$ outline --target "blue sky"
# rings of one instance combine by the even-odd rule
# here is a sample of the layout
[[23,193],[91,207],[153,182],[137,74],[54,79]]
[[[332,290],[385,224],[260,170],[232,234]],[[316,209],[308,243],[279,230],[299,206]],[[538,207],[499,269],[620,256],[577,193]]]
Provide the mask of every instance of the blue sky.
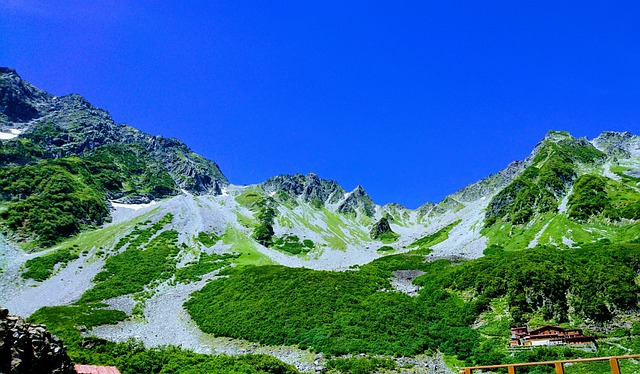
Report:
[[606,130],[640,132],[640,3],[633,1],[535,1],[347,2],[267,1],[34,1],[0,0],[0,65],[16,68],[23,78],[56,95],[80,93],[97,106],[108,110],[118,123],[128,123],[148,133],[177,137],[197,152],[217,162],[233,184],[257,183],[277,174],[315,171],[321,178],[334,179],[350,190],[360,183],[378,203],[396,202],[414,208],[428,201],[437,202],[450,193],[505,167],[510,161],[524,158],[551,128],[591,138]]

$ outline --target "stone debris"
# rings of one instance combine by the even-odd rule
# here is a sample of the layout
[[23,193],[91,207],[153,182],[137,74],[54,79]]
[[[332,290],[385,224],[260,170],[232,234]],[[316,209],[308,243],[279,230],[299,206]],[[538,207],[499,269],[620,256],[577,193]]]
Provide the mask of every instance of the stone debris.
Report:
[[47,332],[44,325],[35,325],[27,323],[21,317],[10,315],[8,309],[0,308],[0,373],[23,374],[70,374],[75,373],[73,364],[68,356],[61,340]]

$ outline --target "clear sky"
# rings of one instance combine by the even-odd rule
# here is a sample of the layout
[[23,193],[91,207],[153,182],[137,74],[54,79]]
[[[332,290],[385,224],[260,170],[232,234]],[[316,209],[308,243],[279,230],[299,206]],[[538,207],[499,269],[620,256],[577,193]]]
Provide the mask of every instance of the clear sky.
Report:
[[95,105],[109,111],[118,123],[127,123],[151,134],[177,137],[197,152],[217,162],[233,184],[258,183],[275,174],[316,172],[321,178],[334,179],[349,190],[360,183],[379,204],[395,202],[414,208],[428,201],[436,202],[461,188],[505,167],[511,160],[524,159],[548,130],[567,130],[575,136],[595,137],[604,130],[627,131],[640,135],[640,2],[634,1],[261,1],[40,1],[0,0],[0,65],[16,68],[23,78],[56,95],[80,93]]

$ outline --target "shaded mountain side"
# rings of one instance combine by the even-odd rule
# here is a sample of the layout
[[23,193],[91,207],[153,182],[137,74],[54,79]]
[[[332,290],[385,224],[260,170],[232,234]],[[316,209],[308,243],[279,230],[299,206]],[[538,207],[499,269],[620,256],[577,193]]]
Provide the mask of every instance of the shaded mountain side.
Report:
[[145,153],[138,156],[155,160],[149,166],[157,172],[166,171],[172,178],[178,189],[184,189],[195,194],[210,193],[218,193],[228,182],[216,164],[191,151],[186,145],[176,139],[149,135],[129,126],[115,124],[108,112],[93,106],[81,96],[75,94],[57,97],[38,89],[29,83],[22,80],[15,70],[7,68],[0,68],[0,132],[18,131],[20,136],[10,142],[4,141],[0,150],[3,155],[0,166],[22,165],[46,159],[87,155],[105,145],[116,145],[125,149],[131,146],[144,149]]
[[0,215],[15,238],[32,239],[41,245],[48,246],[90,227],[100,225],[109,220],[109,199],[124,203],[143,203],[180,194],[182,190],[198,195],[207,194],[220,194],[228,182],[216,164],[196,154],[177,139],[149,135],[127,125],[116,125],[107,111],[94,107],[80,95],[54,96],[22,80],[14,69],[0,68],[0,131],[3,135],[0,141],[0,197],[6,204]]
[[556,212],[562,198],[570,189],[579,174],[580,165],[586,164],[596,166],[604,163],[605,155],[585,139],[575,139],[567,133],[550,132],[540,144],[536,147],[536,151],[529,163],[519,176],[514,179],[497,194],[492,199],[486,214],[485,226],[490,226],[501,220],[521,224],[527,223],[537,214],[542,214],[548,212]]

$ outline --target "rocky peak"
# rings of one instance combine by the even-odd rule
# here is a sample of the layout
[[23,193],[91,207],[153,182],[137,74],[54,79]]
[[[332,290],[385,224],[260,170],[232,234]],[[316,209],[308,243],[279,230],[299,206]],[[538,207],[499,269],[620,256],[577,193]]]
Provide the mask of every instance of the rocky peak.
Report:
[[292,196],[297,197],[307,202],[318,200],[324,203],[335,203],[344,195],[345,191],[338,183],[332,180],[325,180],[320,178],[314,173],[310,173],[305,176],[301,174],[287,175],[280,175],[270,178],[261,185],[262,189],[269,194],[279,191],[283,191]]
[[628,132],[618,132],[608,131],[601,134],[591,142],[597,149],[610,156],[623,157],[621,158],[640,157],[640,137],[636,135],[633,135]]
[[0,68],[0,125],[0,129],[10,122],[27,122],[40,115],[42,103],[52,100],[53,96],[43,91],[39,90],[35,87],[27,82],[22,80],[15,70],[10,68]]
[[382,237],[386,234],[394,234],[394,233],[390,225],[388,217],[382,217],[379,221],[375,223],[370,231],[371,238],[376,240]]
[[149,162],[160,166],[159,173],[166,170],[179,188],[198,194],[210,193],[219,194],[222,186],[228,185],[228,181],[215,163],[196,154],[183,143],[176,139],[149,135],[126,125],[117,125],[107,111],[95,107],[82,96],[75,94],[58,97],[49,94],[22,80],[14,70],[9,68],[0,68],[0,132],[15,129],[22,131],[20,137],[27,138],[44,150],[45,158],[54,158],[89,153],[103,146],[114,145],[126,148],[133,144],[142,144],[146,149],[147,154],[138,156],[149,158]]
[[362,186],[358,185],[354,190],[347,194],[346,198],[340,203],[337,209],[340,213],[355,215],[359,211],[366,215],[366,216],[373,217],[375,210],[375,204],[371,198],[366,192]]
[[543,142],[547,141],[556,142],[562,141],[565,140],[570,140],[574,139],[574,137],[566,131],[562,131],[550,130],[545,136],[543,139]]

